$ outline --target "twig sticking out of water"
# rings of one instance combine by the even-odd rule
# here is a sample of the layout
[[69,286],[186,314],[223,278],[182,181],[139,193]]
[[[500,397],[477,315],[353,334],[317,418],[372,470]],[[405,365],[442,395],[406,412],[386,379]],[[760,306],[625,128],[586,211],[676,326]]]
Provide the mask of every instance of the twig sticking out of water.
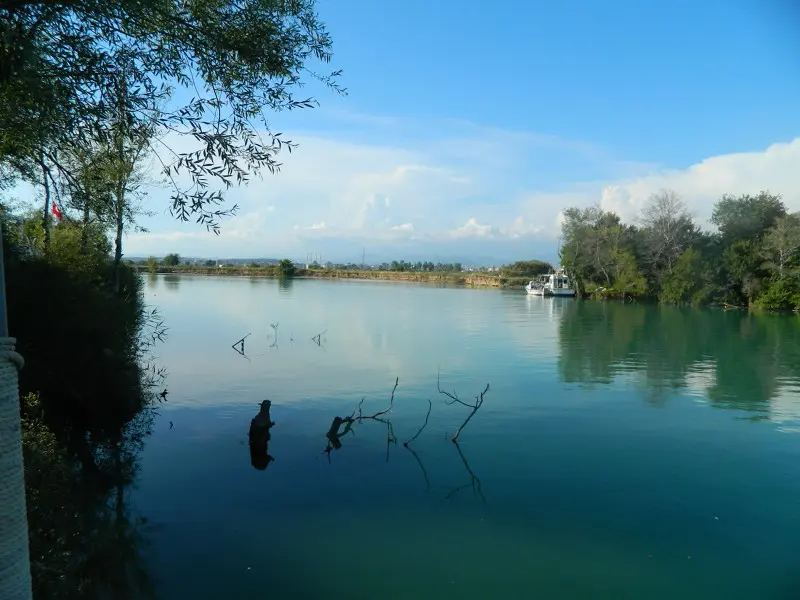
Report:
[[374,420],[382,415],[390,412],[393,408],[395,393],[399,383],[399,377],[397,377],[390,396],[389,407],[370,416],[364,416],[362,412],[362,407],[365,397],[362,397],[357,409],[358,415],[354,412],[350,418],[359,421],[366,419],[370,419]]
[[450,401],[445,400],[446,404],[451,405],[457,403],[462,405],[472,410],[451,439],[452,442],[457,443],[457,440],[461,432],[475,414],[481,407],[483,403],[485,395],[490,390],[490,384],[488,383],[483,391],[475,397],[475,403],[472,404],[465,402],[458,398],[456,392],[450,393],[441,389],[439,376],[437,373],[437,388],[439,393],[450,399]]
[[243,356],[245,356],[245,348],[244,343],[247,337],[251,336],[251,333],[249,333],[233,344],[232,347],[236,351]]
[[406,441],[402,444],[408,449],[410,443],[412,442],[420,435],[427,425],[432,408],[432,403],[429,398],[429,408],[424,422],[417,432],[413,437]]
[[484,505],[486,501],[482,491],[482,485],[480,479],[475,475],[470,466],[458,443],[454,439],[454,443],[457,449],[459,455],[471,479],[470,483],[455,488],[449,492],[445,498],[446,500],[450,500],[457,492],[468,487],[473,488],[473,493],[479,495]]
[[319,346],[321,346],[321,337],[328,330],[324,330],[324,331],[316,335],[311,338],[313,342]]

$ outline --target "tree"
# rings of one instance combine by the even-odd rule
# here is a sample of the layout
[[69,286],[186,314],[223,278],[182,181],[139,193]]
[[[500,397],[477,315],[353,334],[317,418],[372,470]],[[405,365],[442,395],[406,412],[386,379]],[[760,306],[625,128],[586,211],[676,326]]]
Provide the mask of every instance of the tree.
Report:
[[679,258],[671,270],[665,274],[660,297],[661,302],[672,304],[695,303],[699,299],[698,295],[703,287],[703,271],[700,253],[693,248],[688,248]]
[[769,228],[773,227],[777,219],[786,215],[786,208],[782,201],[780,195],[774,195],[762,190],[758,195],[754,196],[747,194],[736,196],[725,194],[714,206],[711,221],[719,230],[724,242],[728,244],[738,241],[760,238]]
[[[157,117],[159,124],[172,134],[195,141],[197,150],[173,153],[165,140],[152,140],[149,146],[163,166],[173,188],[171,212],[182,221],[193,217],[217,233],[220,217],[232,213],[237,207],[225,208],[223,192],[209,187],[211,181],[223,188],[246,181],[251,174],[280,169],[275,154],[294,145],[271,130],[264,110],[288,110],[315,106],[314,98],[296,98],[296,91],[308,76],[339,92],[338,71],[322,75],[313,70],[312,62],[329,63],[331,56],[331,38],[315,12],[315,0],[232,0],[180,2],[176,0],[143,0],[139,2],[88,2],[54,4],[46,0],[5,0],[0,9],[0,162],[29,177],[39,162],[72,175],[60,161],[58,150],[78,138],[103,136],[117,112],[122,89],[130,125],[152,121],[155,106],[171,97],[174,86],[190,90],[194,99]],[[175,174],[184,171],[192,182],[180,185]]]
[[777,218],[774,226],[765,233],[762,243],[761,254],[766,261],[763,266],[768,269],[777,272],[778,278],[782,279],[789,274],[790,266],[797,256],[800,249],[800,215],[794,214]]
[[162,263],[165,266],[176,266],[180,265],[181,260],[180,255],[175,253],[170,253],[172,254],[168,254],[163,258]]
[[657,273],[664,271],[669,272],[677,260],[699,235],[699,228],[694,224],[685,204],[674,191],[665,189],[651,196],[643,210],[640,219],[644,232],[644,241],[646,258],[652,266],[653,271]]
[[292,277],[296,273],[296,269],[294,263],[289,259],[284,258],[280,260],[278,264],[278,270],[281,277],[285,278]]
[[637,265],[636,258],[630,251],[623,250],[619,250],[614,252],[614,289],[621,294],[623,299],[627,296],[641,296],[646,292],[647,284],[646,278],[642,274]]

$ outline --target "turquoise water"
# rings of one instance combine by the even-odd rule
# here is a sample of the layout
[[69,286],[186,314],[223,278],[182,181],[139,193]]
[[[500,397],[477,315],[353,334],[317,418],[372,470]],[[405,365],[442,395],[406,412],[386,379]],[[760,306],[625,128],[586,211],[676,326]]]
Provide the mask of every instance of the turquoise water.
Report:
[[[170,328],[168,341],[158,348],[159,361],[168,368],[168,397],[144,451],[132,506],[149,519],[147,559],[161,598],[414,599],[442,598],[743,599],[800,598],[800,318],[529,297],[517,291],[452,289],[390,283],[158,276],[148,281],[147,301],[158,306]],[[396,377],[398,384],[388,424],[372,420],[355,424],[338,449],[324,453],[332,418],[352,415],[363,397],[363,415],[387,409]],[[264,398],[272,400],[267,469],[253,468],[247,431]],[[454,444],[448,440],[471,411],[437,393],[437,374],[443,388],[469,403],[490,383],[483,405]],[[407,449],[403,445],[424,423],[431,400],[429,423]],[[244,357],[230,346],[248,333]],[[387,444],[387,429],[398,441]]]

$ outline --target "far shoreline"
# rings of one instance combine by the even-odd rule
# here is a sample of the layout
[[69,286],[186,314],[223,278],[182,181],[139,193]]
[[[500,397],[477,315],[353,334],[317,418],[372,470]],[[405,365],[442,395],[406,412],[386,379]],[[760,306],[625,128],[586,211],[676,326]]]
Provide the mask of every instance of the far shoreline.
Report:
[[[447,284],[456,287],[477,288],[522,289],[527,281],[516,281],[520,278],[507,278],[500,275],[486,272],[425,272],[401,271],[321,270],[300,269],[289,278],[299,280],[316,279],[344,279],[360,281],[381,281],[432,284]],[[136,270],[141,273],[209,276],[256,277],[279,280],[280,276],[275,267],[208,267],[186,266],[166,266],[160,265],[154,270],[145,265],[133,265]]]

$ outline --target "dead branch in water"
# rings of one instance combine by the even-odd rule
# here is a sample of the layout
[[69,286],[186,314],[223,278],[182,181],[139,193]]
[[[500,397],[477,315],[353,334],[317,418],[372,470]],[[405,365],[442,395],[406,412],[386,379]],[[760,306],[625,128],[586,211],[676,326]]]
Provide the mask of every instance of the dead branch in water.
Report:
[[393,409],[393,404],[396,390],[399,383],[399,378],[398,376],[391,393],[388,408],[378,412],[370,416],[364,416],[362,412],[362,408],[365,397],[362,397],[357,409],[358,415],[354,412],[350,418],[354,418],[355,420],[360,421],[365,419],[370,420],[377,420],[376,418],[389,412]]
[[449,500],[453,498],[457,492],[468,487],[473,488],[473,494],[477,494],[485,505],[487,503],[482,491],[482,485],[480,479],[475,475],[470,466],[458,443],[454,440],[458,453],[471,479],[470,483],[457,487],[450,491],[445,498],[445,500]]
[[424,422],[415,435],[403,444],[407,449],[410,443],[414,441],[422,432],[428,424],[429,418],[432,408],[432,403],[429,398],[429,408]]
[[484,401],[485,394],[490,390],[490,384],[488,383],[483,391],[475,397],[475,404],[465,402],[458,398],[456,392],[450,393],[441,389],[440,382],[440,374],[437,374],[437,389],[439,393],[450,399],[450,401],[445,400],[446,404],[451,405],[457,403],[466,407],[472,409],[470,413],[451,439],[455,444],[461,432],[481,407]]
[[312,337],[311,340],[316,344],[321,347],[321,336],[325,334],[327,330],[323,330],[322,332]]
[[248,337],[252,334],[250,332],[231,346],[233,349],[243,356],[245,356],[245,348],[244,343],[247,337]]
[[[353,429],[353,424],[359,424],[365,420],[370,420],[383,423],[387,426],[387,450],[386,459],[388,463],[390,446],[397,443],[397,439],[394,433],[391,421],[380,417],[390,412],[393,408],[395,393],[399,383],[399,378],[397,378],[390,396],[389,405],[386,409],[379,411],[372,415],[364,415],[362,407],[366,398],[363,396],[356,410],[348,417],[343,418],[339,417],[335,417],[329,430],[326,434],[328,442],[323,453],[327,454],[330,462],[330,452],[335,449],[336,450],[340,449],[342,445],[340,439],[350,432],[356,433]],[[339,429],[344,423],[345,429],[339,434]]]

